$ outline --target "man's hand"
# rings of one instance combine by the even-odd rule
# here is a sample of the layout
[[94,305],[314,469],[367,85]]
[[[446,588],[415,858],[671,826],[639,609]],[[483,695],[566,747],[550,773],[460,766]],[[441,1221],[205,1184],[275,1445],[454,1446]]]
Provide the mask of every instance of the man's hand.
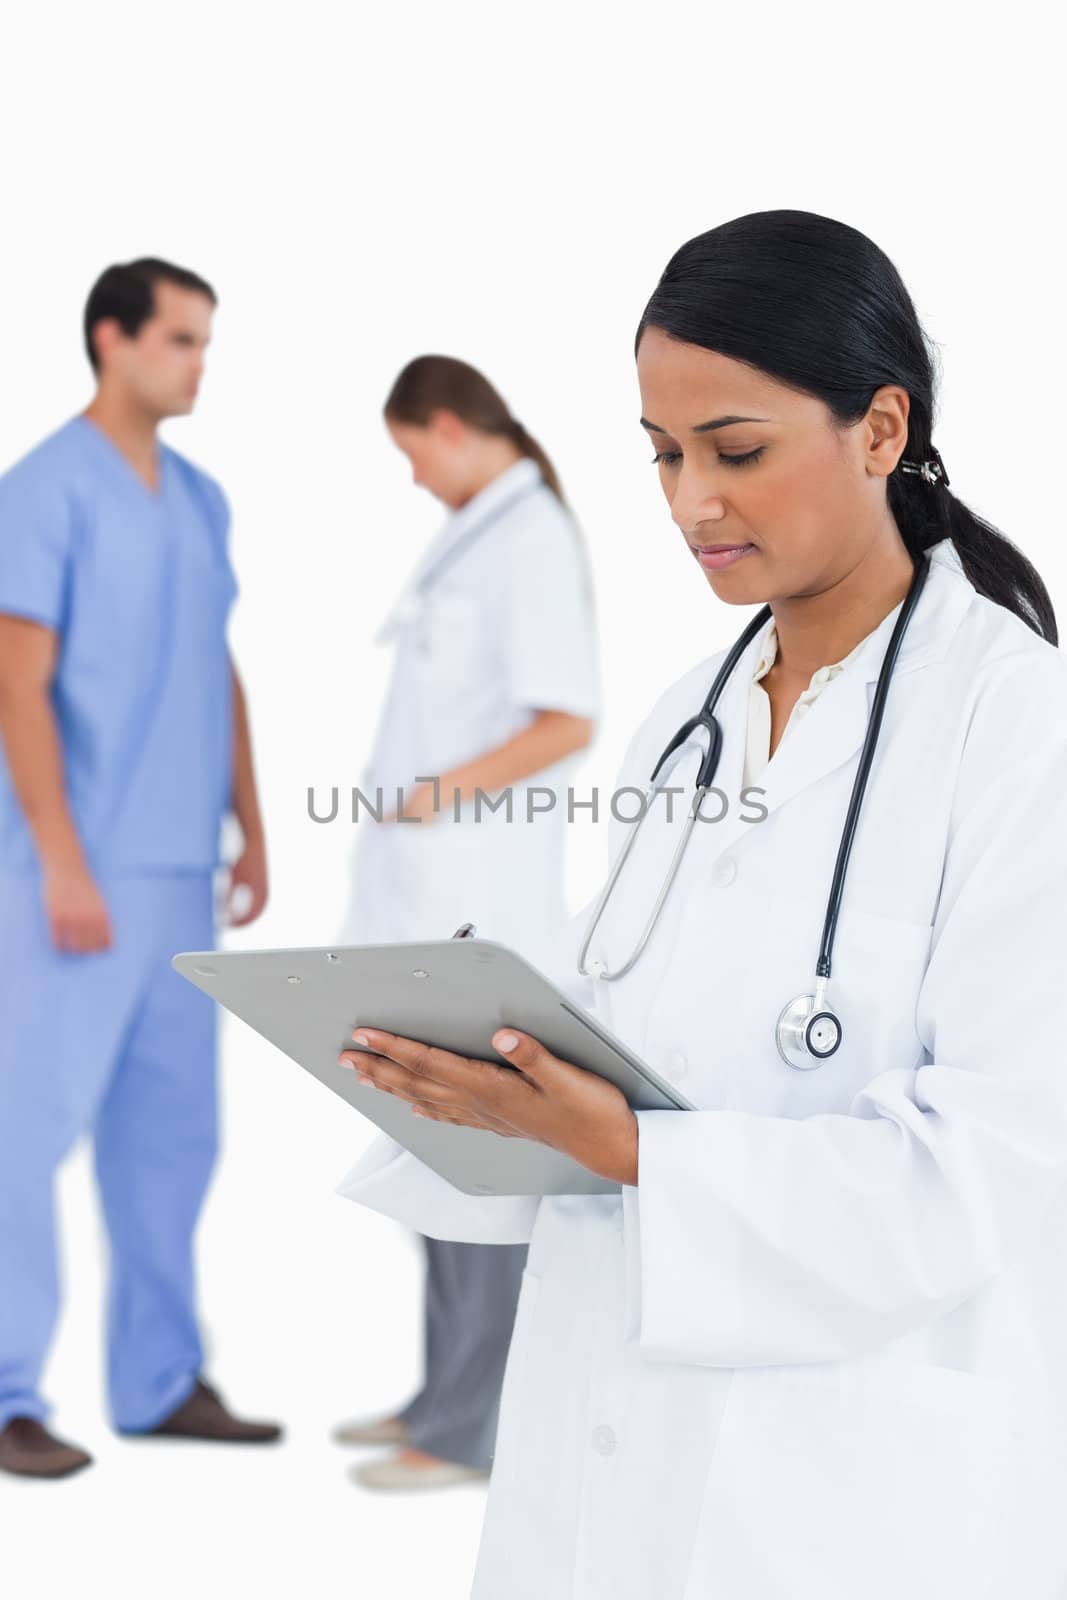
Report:
[[414,1114],[453,1124],[486,1129],[504,1136],[532,1139],[562,1152],[601,1177],[627,1185],[637,1184],[638,1123],[621,1091],[607,1081],[551,1054],[536,1040],[509,1027],[498,1031],[491,1042],[510,1065],[472,1059],[362,1025],[352,1035],[368,1049],[343,1053],[339,1063],[354,1068],[362,1081],[411,1103]]
[[102,894],[85,865],[57,867],[45,867],[43,877],[45,906],[54,946],[59,950],[74,953],[88,953],[109,948],[112,942],[112,932],[108,910]]
[[260,915],[268,899],[269,886],[265,845],[259,842],[246,845],[245,850],[232,868],[226,896],[227,920],[229,927],[240,927],[251,923]]

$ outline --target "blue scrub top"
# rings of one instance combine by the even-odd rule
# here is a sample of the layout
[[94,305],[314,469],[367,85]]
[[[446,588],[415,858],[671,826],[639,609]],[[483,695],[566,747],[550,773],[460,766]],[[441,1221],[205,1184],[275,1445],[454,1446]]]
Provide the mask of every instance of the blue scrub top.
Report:
[[[101,429],[81,415],[67,422],[0,477],[0,612],[32,619],[58,631],[62,638],[52,696],[62,740],[69,805],[92,867],[98,871],[208,870],[218,864],[221,822],[230,805],[232,786],[232,691],[225,625],[237,588],[228,553],[229,510],[220,486],[175,451],[161,444],[159,490],[153,494]],[[0,747],[0,871],[32,869],[37,864],[34,847]]]

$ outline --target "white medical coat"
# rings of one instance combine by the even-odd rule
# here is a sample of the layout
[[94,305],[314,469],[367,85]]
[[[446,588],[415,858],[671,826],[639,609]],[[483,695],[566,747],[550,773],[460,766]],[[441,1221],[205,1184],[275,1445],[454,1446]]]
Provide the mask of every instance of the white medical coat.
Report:
[[[440,1238],[532,1242],[510,1357],[474,1596],[481,1600],[1053,1600],[1067,1578],[1067,1059],[1060,1005],[1067,960],[1067,663],[1009,611],[977,595],[943,540],[900,651],[846,880],[829,994],[844,1024],[839,1053],[813,1072],[790,1070],[775,1051],[775,1020],[786,1001],[810,989],[830,880],[892,612],[782,745],[762,776],[766,821],[738,803],[748,694],[758,639],[741,659],[720,702],[725,744],[717,781],[732,803],[722,822],[696,825],[679,878],[645,954],[621,981],[572,981],[598,1015],[700,1109],[639,1114],[639,1180],[619,1196],[479,1199],[462,1195],[390,1140],[379,1138],[343,1185],[343,1193]],[[613,968],[626,958],[659,886],[691,789],[670,825],[646,822],[590,954]],[[630,745],[619,782],[643,784],[661,748],[704,696],[722,655],[703,663],[665,693]],[[569,972],[590,908],[572,919],[555,976]],[[690,782],[696,756],[688,750],[672,782]]]
[[[359,786],[373,803],[381,793],[386,813],[396,808],[399,791],[409,795],[419,778],[440,777],[515,736],[546,708],[594,718],[599,710],[599,678],[593,607],[578,530],[531,460],[522,458],[447,519],[422,556],[377,637],[395,647],[391,675],[370,759]],[[449,937],[460,922],[474,921],[480,936],[501,939],[534,954],[566,918],[565,876],[568,788],[574,781],[576,757],[569,757],[511,787],[512,815],[467,801],[455,821],[452,792],[441,789],[441,813],[431,821],[378,824],[360,804],[346,936],[356,943]]]

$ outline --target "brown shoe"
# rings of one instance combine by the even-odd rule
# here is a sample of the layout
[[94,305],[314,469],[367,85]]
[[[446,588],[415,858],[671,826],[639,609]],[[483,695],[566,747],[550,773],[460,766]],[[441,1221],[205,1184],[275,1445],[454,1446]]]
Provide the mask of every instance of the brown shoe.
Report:
[[12,1474],[40,1478],[58,1478],[68,1476],[92,1464],[92,1458],[87,1452],[54,1436],[36,1419],[16,1416],[0,1432],[0,1469]]
[[259,1443],[274,1442],[282,1436],[282,1429],[277,1424],[245,1421],[234,1416],[226,1407],[217,1392],[199,1378],[191,1395],[172,1413],[154,1428],[129,1436],[140,1438],[165,1437],[179,1437],[217,1442]]

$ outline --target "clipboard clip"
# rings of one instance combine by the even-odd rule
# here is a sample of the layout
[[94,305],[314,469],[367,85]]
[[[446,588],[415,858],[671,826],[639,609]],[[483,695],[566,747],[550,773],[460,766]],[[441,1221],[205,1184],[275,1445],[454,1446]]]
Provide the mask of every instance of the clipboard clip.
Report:
[[462,939],[475,937],[476,931],[476,927],[473,923],[465,922],[450,936],[454,939]]

